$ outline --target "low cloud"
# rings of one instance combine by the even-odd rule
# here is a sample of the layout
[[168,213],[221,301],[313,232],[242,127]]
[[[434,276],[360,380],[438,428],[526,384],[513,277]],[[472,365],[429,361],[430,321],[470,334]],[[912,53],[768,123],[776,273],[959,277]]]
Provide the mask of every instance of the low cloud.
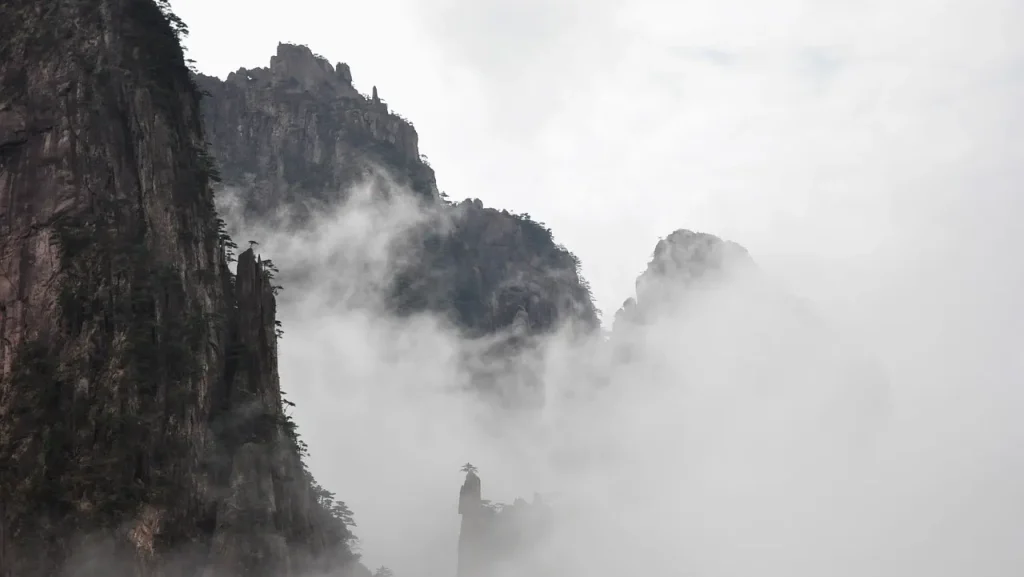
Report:
[[[539,355],[525,366],[545,384],[545,405],[536,412],[503,412],[471,392],[475,373],[463,362],[480,344],[465,340],[445,322],[424,314],[400,320],[373,303],[347,296],[378,291],[409,257],[399,240],[424,223],[444,223],[446,216],[397,199],[388,204],[372,203],[372,187],[357,188],[346,205],[318,219],[304,233],[246,230],[285,273],[293,261],[316,272],[284,290],[289,296],[280,303],[285,336],[280,345],[283,388],[299,403],[295,413],[313,454],[310,465],[317,478],[354,509],[367,563],[392,567],[399,575],[452,576],[460,521],[456,509],[461,464],[469,460],[481,469],[485,499],[507,502],[536,493],[561,495],[554,531],[540,549],[513,562],[510,572],[537,563],[571,576],[694,571],[701,575],[745,575],[757,569],[810,575],[846,575],[833,566],[844,555],[852,576],[871,548],[863,541],[851,553],[849,541],[874,527],[871,515],[883,515],[869,490],[882,462],[888,427],[888,384],[816,322],[777,290],[744,275],[661,305],[652,321],[610,341],[598,336],[580,343],[557,332],[542,339]],[[610,346],[634,350],[628,360],[612,360]]]

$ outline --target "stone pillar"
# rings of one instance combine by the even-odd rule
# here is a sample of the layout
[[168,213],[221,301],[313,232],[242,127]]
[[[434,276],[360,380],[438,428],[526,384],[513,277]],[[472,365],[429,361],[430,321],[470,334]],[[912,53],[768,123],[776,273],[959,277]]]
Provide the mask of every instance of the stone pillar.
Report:
[[483,538],[485,530],[486,516],[487,511],[482,502],[481,493],[481,481],[474,471],[470,470],[460,491],[459,506],[459,513],[462,517],[458,547],[457,577],[483,577],[484,545]]

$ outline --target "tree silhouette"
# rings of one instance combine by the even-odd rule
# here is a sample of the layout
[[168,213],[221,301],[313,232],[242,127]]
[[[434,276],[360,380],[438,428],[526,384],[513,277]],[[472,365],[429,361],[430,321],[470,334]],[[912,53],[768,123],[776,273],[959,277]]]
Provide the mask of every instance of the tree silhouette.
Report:
[[461,471],[467,473],[471,473],[475,474],[476,473],[478,469],[473,465],[468,462],[462,466]]
[[340,521],[346,526],[354,527],[356,524],[354,520],[352,512],[344,502],[340,501],[335,501],[329,505],[329,512],[334,518]]
[[394,577],[394,572],[389,568],[385,566],[381,566],[373,573],[373,577]]

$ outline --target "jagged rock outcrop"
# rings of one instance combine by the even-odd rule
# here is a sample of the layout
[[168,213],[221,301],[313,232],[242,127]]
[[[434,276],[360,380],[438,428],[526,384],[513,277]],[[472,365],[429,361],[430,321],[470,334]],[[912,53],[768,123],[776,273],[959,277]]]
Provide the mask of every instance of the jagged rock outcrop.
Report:
[[198,575],[211,570],[219,577],[250,575],[284,576],[319,568],[352,566],[347,526],[328,510],[329,496],[307,475],[292,425],[283,412],[277,374],[274,294],[258,258],[249,250],[238,256],[238,276],[230,274],[210,185],[212,171],[199,115],[199,94],[184,63],[179,39],[182,23],[153,0],[7,0],[0,9],[0,201],[0,576],[17,577],[64,575]]
[[[239,191],[243,220],[239,227],[270,223],[288,227],[278,219],[281,208],[293,216],[291,226],[305,226],[304,214],[318,207],[323,210],[345,201],[348,187],[374,175],[369,167],[378,166],[412,189],[426,209],[434,212],[429,225],[411,232],[402,244],[407,266],[395,271],[387,300],[392,313],[403,314],[432,311],[448,316],[456,326],[477,337],[508,328],[518,313],[526,312],[530,332],[544,332],[570,320],[587,331],[598,327],[597,313],[575,257],[553,241],[550,230],[527,217],[484,207],[478,199],[451,204],[439,198],[433,172],[420,156],[414,127],[390,111],[375,94],[364,98],[353,89],[347,64],[332,65],[303,46],[280,44],[269,68],[241,69],[224,80],[199,75],[197,81],[211,96],[202,102],[214,155],[219,164],[225,184]],[[282,281],[295,293],[314,270],[298,270],[295,263],[282,263]],[[377,188],[382,197],[391,192],[383,181]]]
[[240,69],[223,80],[199,74],[196,82],[210,96],[201,104],[209,139],[225,182],[245,188],[241,204],[246,217],[273,218],[284,208],[300,223],[308,209],[340,201],[353,184],[372,175],[374,166],[385,165],[399,181],[427,199],[438,196],[433,171],[420,157],[417,131],[407,120],[389,111],[387,104],[375,95],[363,97],[353,86],[349,66],[339,62],[334,67],[307,47],[281,43],[268,68]]

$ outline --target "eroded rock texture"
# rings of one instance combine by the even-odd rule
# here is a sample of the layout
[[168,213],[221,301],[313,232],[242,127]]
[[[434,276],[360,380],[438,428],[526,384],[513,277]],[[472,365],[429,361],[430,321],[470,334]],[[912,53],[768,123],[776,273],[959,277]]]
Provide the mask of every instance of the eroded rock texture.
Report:
[[6,0],[0,8],[0,182],[0,576],[17,577],[64,575],[198,575],[213,569],[217,575],[292,575],[330,562],[342,567],[352,561],[347,528],[327,508],[330,504],[303,467],[292,427],[282,412],[277,373],[274,295],[258,258],[250,250],[238,256],[238,277],[230,275],[210,184],[211,168],[199,115],[199,96],[178,44],[181,23],[153,0]]
[[348,65],[340,63],[333,66],[304,46],[281,43],[267,68],[240,69],[223,80],[199,74],[196,81],[211,97],[202,102],[209,138],[226,183],[243,187],[242,205],[246,218],[275,219],[278,211],[287,210],[301,222],[306,212],[342,200],[351,186],[372,174],[373,166],[384,165],[398,181],[428,199],[438,196],[432,169],[421,160],[416,129],[407,120],[389,111],[388,105],[375,94],[366,97],[355,90]]

